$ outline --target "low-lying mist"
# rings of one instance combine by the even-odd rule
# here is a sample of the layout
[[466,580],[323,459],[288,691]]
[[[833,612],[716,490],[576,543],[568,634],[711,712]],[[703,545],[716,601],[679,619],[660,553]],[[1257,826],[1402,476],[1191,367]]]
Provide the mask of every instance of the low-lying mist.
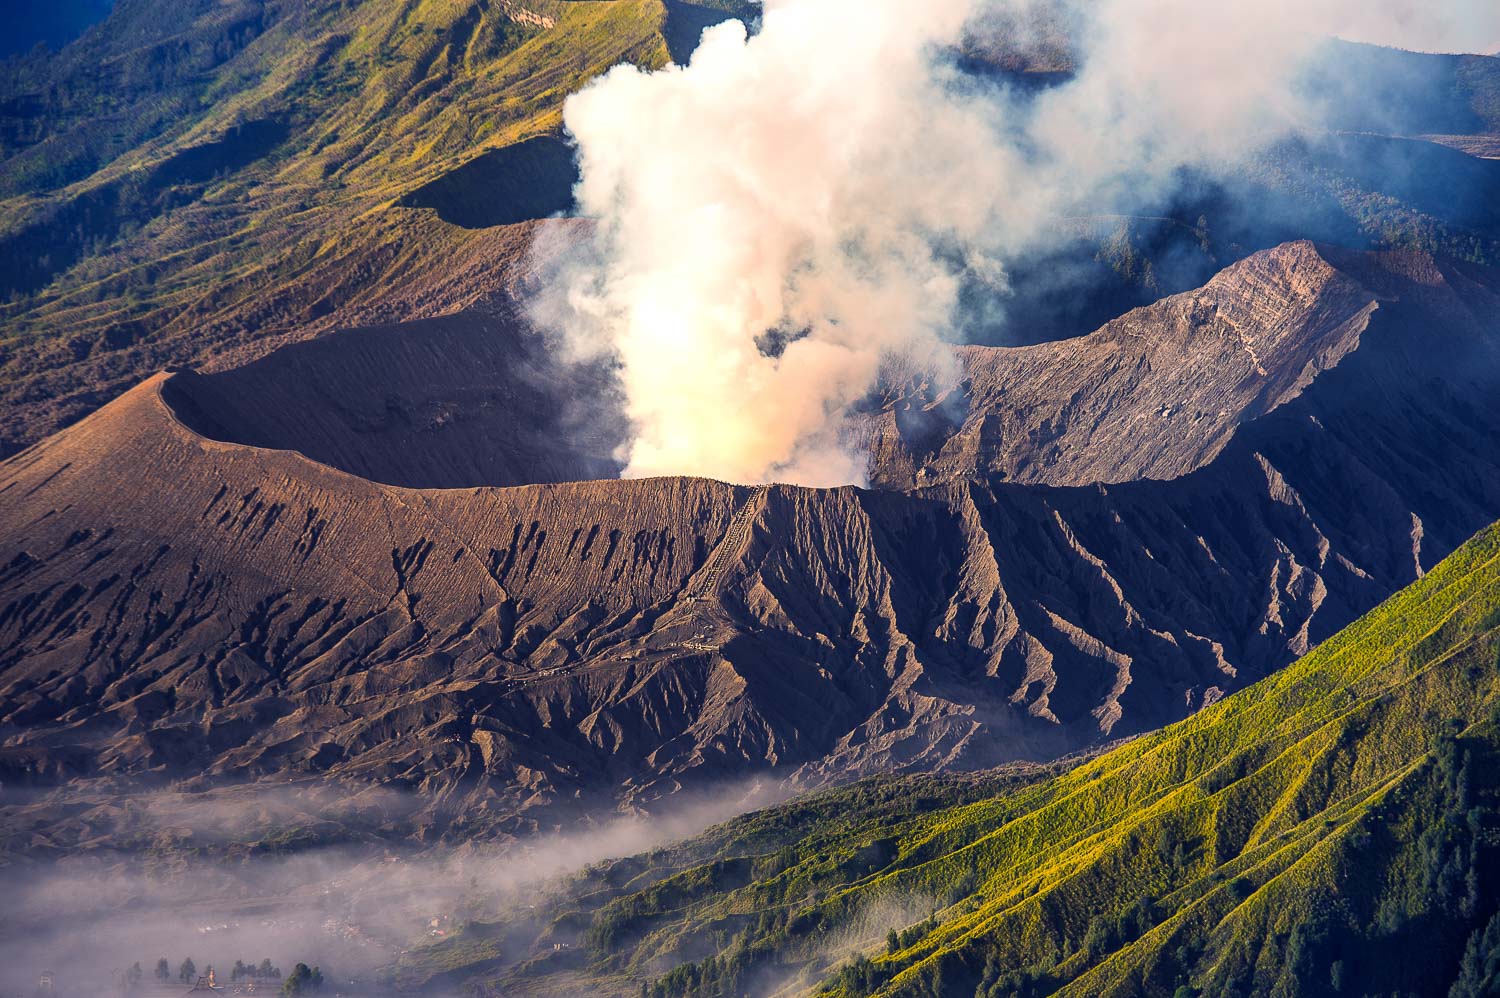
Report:
[[1273,143],[1338,125],[1356,104],[1370,128],[1385,116],[1385,103],[1352,87],[1314,94],[1305,85],[1314,66],[1325,79],[1341,80],[1329,36],[1434,51],[1489,51],[1500,38],[1500,6],[1475,0],[1262,0],[1214,4],[1190,0],[940,0],[920,5],[884,0],[767,0],[757,31],[731,21],[708,30],[689,64],[651,72],[620,66],[568,101],[565,118],[580,160],[579,210],[599,222],[584,247],[556,256],[532,312],[575,355],[615,362],[634,436],[621,454],[628,475],[698,474],[740,482],[775,480],[822,486],[864,481],[864,456],[850,441],[848,414],[871,391],[883,363],[894,356],[925,370],[941,390],[959,375],[947,347],[1003,314],[1016,270],[1064,246],[1081,218],[1160,214],[1189,175],[1229,177],[1246,158]]
[[[429,994],[458,993],[458,984],[444,979],[442,946],[472,920],[508,919],[515,941],[503,959],[523,962],[536,935],[546,926],[527,922],[550,885],[604,859],[634,855],[692,835],[736,815],[781,801],[789,794],[780,784],[762,781],[675,795],[655,813],[618,814],[508,841],[464,840],[460,834],[429,843],[412,834],[413,816],[431,809],[430,799],[382,788],[241,786],[202,791],[116,789],[91,796],[65,792],[37,795],[7,789],[0,799],[0,996],[30,996],[45,973],[52,978],[57,998],[185,993],[197,980],[178,980],[184,961],[191,958],[197,976],[214,967],[219,985],[233,990],[232,966],[269,963],[285,975],[299,962],[323,968],[326,994],[376,994],[418,988]],[[139,963],[143,976],[137,987],[126,987],[131,966]],[[256,990],[275,993],[281,982],[263,979]],[[158,960],[167,959],[170,978],[157,978]]]

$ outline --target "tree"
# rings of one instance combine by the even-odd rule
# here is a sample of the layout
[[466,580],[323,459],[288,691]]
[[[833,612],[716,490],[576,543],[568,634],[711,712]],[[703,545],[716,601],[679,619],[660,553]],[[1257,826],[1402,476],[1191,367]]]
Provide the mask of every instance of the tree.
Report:
[[139,962],[135,962],[129,969],[126,974],[126,982],[128,990],[136,990],[140,987],[144,974],[143,970]]
[[181,982],[186,983],[195,983],[197,974],[197,969],[193,960],[189,957],[184,960],[179,968],[178,977]]
[[155,970],[155,976],[162,981],[169,981],[171,976],[170,967],[167,958],[163,957],[158,960]]
[[321,991],[324,981],[320,970],[317,966],[310,968],[304,963],[298,962],[291,974],[286,977],[282,987],[282,993],[290,998],[307,994],[315,994]]
[[1118,943],[1113,920],[1101,915],[1094,918],[1088,926],[1081,947],[1090,962],[1097,960],[1107,953],[1117,948]]
[[1469,939],[1460,966],[1460,974],[1449,992],[1450,998],[1484,998],[1500,991],[1500,914],[1496,914],[1482,929],[1476,929]]

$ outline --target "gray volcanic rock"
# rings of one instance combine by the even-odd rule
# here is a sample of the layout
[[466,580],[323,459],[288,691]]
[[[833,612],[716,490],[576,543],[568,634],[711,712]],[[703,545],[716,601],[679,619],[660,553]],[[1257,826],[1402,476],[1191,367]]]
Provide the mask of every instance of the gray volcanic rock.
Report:
[[874,422],[872,480],[892,489],[957,477],[991,477],[997,480],[1064,485],[1175,478],[1201,467],[1219,453],[1240,424],[1253,421],[1299,395],[1319,373],[1339,363],[1356,345],[1378,303],[1377,294],[1332,266],[1311,243],[1302,242],[1251,257],[1226,269],[1202,288],[1133,311],[1086,337],[1015,348],[963,348],[963,369],[967,377],[961,402],[914,392],[895,399]]
[[[769,772],[811,783],[900,767],[971,767],[1049,756],[1172,721],[1285,663],[1416,577],[1500,512],[1500,274],[1414,255],[1365,256],[1294,244],[1251,257],[1197,292],[1130,314],[1089,338],[1027,350],[967,350],[970,408],[929,450],[912,445],[910,391],[871,421],[876,479],[933,481],[907,490],[748,488],[685,478],[435,490],[379,484],[290,452],[209,439],[199,429],[292,446],[393,481],[515,475],[522,458],[464,459],[477,436],[391,432],[362,447],[352,421],[331,419],[311,366],[287,363],[234,377],[160,376],[0,467],[0,777],[37,785],[116,776],[345,781],[416,787],[463,812],[466,831],[520,829],[567,806],[649,801],[688,785]],[[326,341],[370,351],[348,369],[377,396],[394,382],[380,351],[411,359],[430,335],[463,339],[463,324]],[[254,391],[285,411],[255,418]],[[301,435],[296,412],[320,413]],[[365,405],[350,388],[338,406]]]

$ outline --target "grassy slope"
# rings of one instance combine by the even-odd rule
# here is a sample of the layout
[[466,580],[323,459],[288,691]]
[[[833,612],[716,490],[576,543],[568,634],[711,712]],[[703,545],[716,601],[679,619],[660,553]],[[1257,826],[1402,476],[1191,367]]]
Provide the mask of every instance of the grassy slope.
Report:
[[[31,437],[77,415],[139,375],[171,362],[196,361],[257,339],[330,326],[340,309],[402,295],[400,279],[466,253],[484,235],[436,222],[428,213],[395,207],[400,196],[486,151],[559,128],[563,99],[593,77],[622,61],[654,68],[668,61],[664,0],[533,0],[525,5],[478,0],[375,0],[299,3],[270,0],[123,0],[110,20],[53,58],[20,60],[0,66],[0,262],[10,304],[0,306],[0,390],[11,420],[0,436]],[[55,411],[23,418],[16,403],[55,400]]]
[[[650,994],[753,994],[818,990],[837,995],[1173,995],[1181,986],[1208,994],[1447,994],[1470,936],[1479,932],[1500,903],[1500,774],[1496,700],[1500,615],[1499,525],[1482,533],[1426,577],[1283,672],[1192,718],[1050,778],[1007,790],[980,783],[939,794],[895,780],[855,786],[727,824],[684,846],[590,871],[554,909],[542,941],[577,938],[572,973],[588,973],[593,988],[628,993],[648,981]],[[546,989],[545,963],[506,981],[510,987]],[[889,946],[886,928],[905,930]]]

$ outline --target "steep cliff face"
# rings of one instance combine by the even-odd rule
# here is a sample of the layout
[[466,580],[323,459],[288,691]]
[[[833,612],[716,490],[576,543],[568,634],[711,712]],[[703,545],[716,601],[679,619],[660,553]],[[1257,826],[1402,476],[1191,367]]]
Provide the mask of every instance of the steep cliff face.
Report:
[[[491,366],[475,326],[439,324],[329,340],[303,351],[350,351],[343,392],[320,391],[320,353],[292,354],[228,376],[159,375],[75,426],[0,464],[0,764],[7,782],[47,783],[112,774],[372,781],[422,787],[482,825],[509,829],[565,802],[646,801],[691,783],[768,771],[814,782],[882,768],[975,766],[1059,752],[1173,721],[1284,664],[1427,569],[1500,512],[1500,276],[1412,255],[1361,256],[1296,244],[1250,258],[1200,291],[1133,314],[1070,346],[967,352],[970,409],[945,442],[919,454],[900,429],[909,395],[874,419],[873,452],[884,482],[924,471],[933,484],[899,491],[755,489],[684,479],[418,489],[370,481],[463,485],[574,473],[578,464],[530,465],[526,434],[506,427],[553,403],[524,394],[525,365]],[[424,395],[425,352],[460,359],[456,384]],[[425,415],[432,399],[450,399],[456,418],[367,423],[368,406]]]

